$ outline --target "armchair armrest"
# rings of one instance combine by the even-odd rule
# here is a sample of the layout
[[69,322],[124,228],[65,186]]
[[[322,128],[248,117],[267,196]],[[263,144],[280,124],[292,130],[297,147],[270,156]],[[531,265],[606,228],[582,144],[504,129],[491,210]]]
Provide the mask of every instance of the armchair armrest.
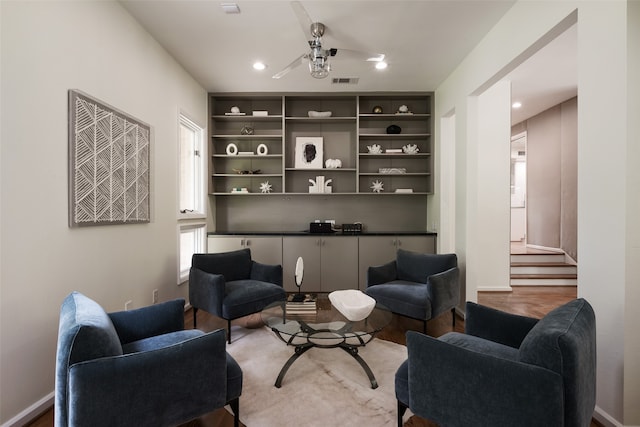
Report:
[[178,299],[166,302],[133,310],[114,312],[108,314],[120,339],[121,344],[125,344],[149,337],[177,331],[184,329],[184,299]]
[[465,334],[472,335],[516,348],[519,348],[523,340],[539,319],[508,313],[471,302],[466,302]]
[[202,309],[216,316],[222,316],[222,305],[225,295],[225,289],[226,281],[223,275],[210,273],[197,268],[193,267],[190,269],[189,282],[189,297],[191,305],[195,308]]
[[[487,355],[443,342],[425,335],[411,331],[406,334],[409,363],[409,406],[413,413],[447,426],[492,425],[516,425],[521,426],[564,425],[563,384],[561,376],[554,372],[537,366]],[[461,396],[473,396],[473,399],[465,399],[465,405],[458,404]],[[487,408],[497,408],[490,412]]]
[[273,265],[263,264],[252,260],[252,264],[250,276],[251,280],[257,280],[265,282],[272,283],[282,286],[283,284],[283,280],[282,265]]
[[[70,411],[69,426],[102,426],[131,425],[144,426],[173,425],[226,405],[226,339],[224,330],[218,330],[189,340],[156,350],[91,360],[72,365],[69,370],[69,406],[74,408]],[[132,407],[137,409],[133,420]]]
[[367,287],[372,286],[392,281],[397,278],[397,268],[396,261],[391,261],[391,262],[378,266],[372,266],[368,268],[367,273]]
[[431,275],[427,279],[427,287],[429,295],[431,301],[432,317],[435,317],[448,310],[454,307],[459,303],[460,297],[459,270],[457,266],[443,272]]

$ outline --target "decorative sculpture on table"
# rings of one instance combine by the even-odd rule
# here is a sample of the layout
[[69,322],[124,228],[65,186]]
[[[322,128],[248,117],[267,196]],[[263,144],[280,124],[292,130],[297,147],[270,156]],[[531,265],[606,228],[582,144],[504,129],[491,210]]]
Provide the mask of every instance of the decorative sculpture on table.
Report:
[[297,294],[293,295],[292,300],[290,301],[296,302],[300,302],[304,301],[305,297],[300,291],[303,280],[304,272],[304,262],[302,257],[298,257],[296,264],[294,276],[296,286],[297,286],[298,290]]

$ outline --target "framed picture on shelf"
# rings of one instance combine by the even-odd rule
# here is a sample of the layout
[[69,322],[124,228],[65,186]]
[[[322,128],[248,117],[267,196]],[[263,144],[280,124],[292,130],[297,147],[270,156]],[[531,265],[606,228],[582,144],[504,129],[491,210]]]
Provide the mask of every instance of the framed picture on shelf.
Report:
[[296,137],[295,153],[295,157],[294,168],[323,169],[323,137]]

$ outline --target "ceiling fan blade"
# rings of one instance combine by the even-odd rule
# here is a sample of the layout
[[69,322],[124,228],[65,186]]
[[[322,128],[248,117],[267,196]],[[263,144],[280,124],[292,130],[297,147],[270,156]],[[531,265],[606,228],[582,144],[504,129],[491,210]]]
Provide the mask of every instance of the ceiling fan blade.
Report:
[[308,40],[310,35],[311,27],[313,21],[308,14],[306,10],[300,1],[292,1],[291,6],[299,22],[304,34],[306,39]]
[[364,52],[362,51],[349,49],[339,48],[330,49],[330,51],[336,51],[335,55],[333,52],[331,56],[339,55],[342,56],[347,56],[351,58],[358,59],[371,62],[380,62],[384,60],[385,56],[384,54],[368,52]]
[[297,58],[284,68],[284,69],[277,73],[272,76],[273,79],[279,79],[288,73],[295,68],[302,64],[302,59],[308,57],[308,53],[304,53]]

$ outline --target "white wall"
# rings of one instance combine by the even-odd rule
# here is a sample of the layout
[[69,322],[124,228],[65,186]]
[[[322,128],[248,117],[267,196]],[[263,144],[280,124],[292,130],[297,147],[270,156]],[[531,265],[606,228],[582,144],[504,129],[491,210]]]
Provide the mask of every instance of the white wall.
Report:
[[[11,420],[37,402],[46,402],[54,388],[54,373],[59,307],[64,297],[72,290],[78,290],[97,300],[109,311],[123,310],[125,301],[132,300],[134,308],[151,304],[152,289],[159,288],[160,301],[187,296],[187,289],[176,285],[177,253],[176,214],[178,110],[182,109],[202,125],[206,125],[206,93],[115,1],[73,1],[15,2],[2,0],[1,5],[1,202],[0,403],[0,424]],[[151,125],[153,137],[151,151],[152,220],[150,224],[94,227],[72,229],[68,227],[67,196],[67,91],[72,88],[81,90]]]
[[597,417],[607,425],[640,425],[638,376],[640,360],[637,356],[639,341],[637,334],[640,273],[639,228],[638,223],[640,170],[637,166],[638,101],[628,101],[627,94],[637,90],[638,50],[637,27],[633,35],[628,30],[628,21],[638,26],[638,1],[586,1],[544,2],[519,1],[436,91],[436,118],[440,119],[454,109],[456,113],[458,166],[467,167],[466,174],[458,173],[456,185],[457,199],[456,250],[467,259],[467,280],[482,273],[483,264],[472,261],[483,247],[478,243],[493,236],[470,228],[478,225],[479,214],[475,208],[484,202],[474,194],[477,185],[473,182],[479,175],[475,166],[477,153],[477,102],[472,95],[483,92],[548,41],[577,21],[578,25],[579,88],[578,99],[578,208],[579,296],[586,298],[594,307],[597,318],[598,359],[597,396]]

